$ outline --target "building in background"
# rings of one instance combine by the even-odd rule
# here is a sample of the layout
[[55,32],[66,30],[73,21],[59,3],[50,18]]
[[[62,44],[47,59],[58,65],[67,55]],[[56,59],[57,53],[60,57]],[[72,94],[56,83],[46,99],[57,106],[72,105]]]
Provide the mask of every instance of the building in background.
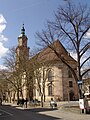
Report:
[[83,79],[83,90],[85,94],[90,94],[90,78],[85,79],[87,78]]
[[[36,89],[34,91],[34,95],[33,97],[40,100],[41,98],[40,90],[42,91],[41,93],[44,94],[45,98],[46,101],[50,101],[51,97],[52,98],[56,100],[66,101],[67,100],[78,100],[78,87],[76,82],[70,70],[56,55],[49,47],[46,48],[39,53],[38,53],[37,57],[37,61],[41,62],[42,63],[40,68],[39,69],[40,75],[40,79],[38,84],[38,77],[36,77]],[[59,40],[55,40],[52,45],[56,48],[56,49],[62,56],[72,67],[77,73],[77,63],[70,55],[63,46],[60,42]],[[41,86],[41,88],[38,87]],[[43,90],[44,88],[44,92]]]
[[[24,25],[23,25],[20,36],[18,38],[18,45],[16,49],[16,67],[19,68],[23,66],[25,67],[23,71],[22,79],[21,83],[22,85],[25,81],[24,87],[23,85],[22,90],[23,98],[29,97],[29,100],[31,95],[31,99],[36,99],[41,100],[41,94],[44,94],[45,100],[48,101],[52,98],[56,99],[57,100],[77,100],[78,98],[78,87],[76,82],[70,70],[56,55],[49,47],[46,48],[36,55],[33,58],[29,59],[29,47],[27,47],[27,41],[28,39],[26,35],[25,34],[25,30]],[[73,59],[60,42],[59,40],[55,40],[53,43],[54,46],[56,46],[57,51],[69,62],[73,69],[77,72],[77,62]],[[42,63],[33,71],[36,75],[36,71],[39,70],[39,72],[38,76],[30,76],[29,78],[33,78],[33,82],[31,82],[31,86],[34,86],[30,88],[27,87],[27,73],[26,70],[27,66],[30,68],[28,63],[30,63],[26,61],[32,61],[36,56],[38,63]],[[22,62],[24,64],[19,64],[20,61],[20,63]],[[29,91],[27,90],[32,89]],[[38,78],[39,76],[39,80]],[[31,79],[28,79],[29,80]]]

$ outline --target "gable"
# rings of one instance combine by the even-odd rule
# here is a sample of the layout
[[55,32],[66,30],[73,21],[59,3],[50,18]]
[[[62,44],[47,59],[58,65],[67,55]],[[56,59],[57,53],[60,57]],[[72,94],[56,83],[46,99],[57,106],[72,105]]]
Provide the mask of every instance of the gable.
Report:
[[[60,58],[58,57],[57,56],[54,51],[55,50],[56,51],[63,57],[64,57],[65,60],[71,64],[75,64],[73,65],[77,64],[76,60],[72,58],[65,48],[64,47],[60,42],[59,40],[55,40],[50,46],[44,49],[36,55],[33,57],[36,58],[38,62],[46,62],[57,61],[61,62]],[[50,48],[51,46],[52,48],[52,49]],[[54,50],[52,50],[53,48]]]

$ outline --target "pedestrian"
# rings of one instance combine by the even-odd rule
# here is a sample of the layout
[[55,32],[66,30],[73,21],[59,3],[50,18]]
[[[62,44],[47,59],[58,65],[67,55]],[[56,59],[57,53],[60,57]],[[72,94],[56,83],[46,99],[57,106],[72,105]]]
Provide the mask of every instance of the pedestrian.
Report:
[[28,100],[27,97],[25,101],[26,103],[26,107],[27,109],[27,104]]
[[21,103],[22,101],[22,108],[24,105],[24,99],[23,97]]
[[52,99],[54,98],[51,98],[50,105],[53,109],[54,108],[57,107],[57,103]]

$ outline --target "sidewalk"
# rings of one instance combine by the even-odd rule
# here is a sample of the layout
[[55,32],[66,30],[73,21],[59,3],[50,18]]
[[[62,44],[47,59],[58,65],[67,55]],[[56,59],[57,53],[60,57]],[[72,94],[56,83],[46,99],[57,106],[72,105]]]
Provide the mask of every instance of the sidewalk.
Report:
[[21,107],[15,104],[9,103],[2,103],[5,105],[9,105],[14,106],[18,109],[26,110],[27,109],[31,109],[31,111],[36,112],[39,114],[43,114],[49,116],[55,117],[59,119],[57,120],[61,119],[66,120],[90,120],[90,114],[85,115],[87,114],[80,114],[80,110],[78,105],[78,101],[71,101],[69,102],[57,102],[58,106],[57,109],[51,109],[49,105],[49,102],[47,102],[45,103],[43,108],[40,106],[35,106],[33,107],[32,105],[32,107],[28,105],[28,106],[26,109],[24,105],[24,107]]
[[[79,109],[78,102],[79,101],[69,101],[71,102],[65,101],[61,101],[63,102],[57,102],[57,109],[67,109],[65,110],[72,109]],[[14,106],[19,109],[30,109],[35,108],[41,108],[41,106],[37,106],[33,105],[31,107],[29,103],[28,102],[27,108],[26,107],[24,104],[23,107],[19,105],[18,106],[15,102],[14,104],[12,103],[6,103],[8,102],[4,103],[6,102],[2,103],[5,105],[9,105]],[[45,102],[44,105],[43,109],[44,108],[51,108],[50,105],[50,103],[49,102]]]
[[25,104],[22,106],[16,104],[18,103],[13,103],[3,102],[3,105],[8,105],[16,107],[18,109],[23,109],[21,110],[30,109],[37,108],[41,108],[41,106],[30,106],[28,103],[27,107],[27,109]]

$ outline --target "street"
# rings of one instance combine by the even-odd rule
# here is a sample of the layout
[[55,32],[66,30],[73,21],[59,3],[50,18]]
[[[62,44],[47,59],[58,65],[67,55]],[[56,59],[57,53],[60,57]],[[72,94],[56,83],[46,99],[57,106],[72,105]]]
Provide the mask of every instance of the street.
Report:
[[74,113],[76,112],[70,112],[72,111],[65,110],[61,108],[62,109],[56,109],[52,110],[51,108],[34,108],[26,109],[18,108],[15,106],[6,105],[2,105],[1,107],[0,105],[0,120],[90,120],[90,114],[81,114],[78,112]]
[[53,117],[46,115],[44,115],[37,112],[46,111],[49,109],[40,108],[34,109],[27,109],[25,110],[21,109],[17,109],[15,106],[3,105],[1,106],[0,107],[0,120],[57,120],[58,118],[57,117]]

